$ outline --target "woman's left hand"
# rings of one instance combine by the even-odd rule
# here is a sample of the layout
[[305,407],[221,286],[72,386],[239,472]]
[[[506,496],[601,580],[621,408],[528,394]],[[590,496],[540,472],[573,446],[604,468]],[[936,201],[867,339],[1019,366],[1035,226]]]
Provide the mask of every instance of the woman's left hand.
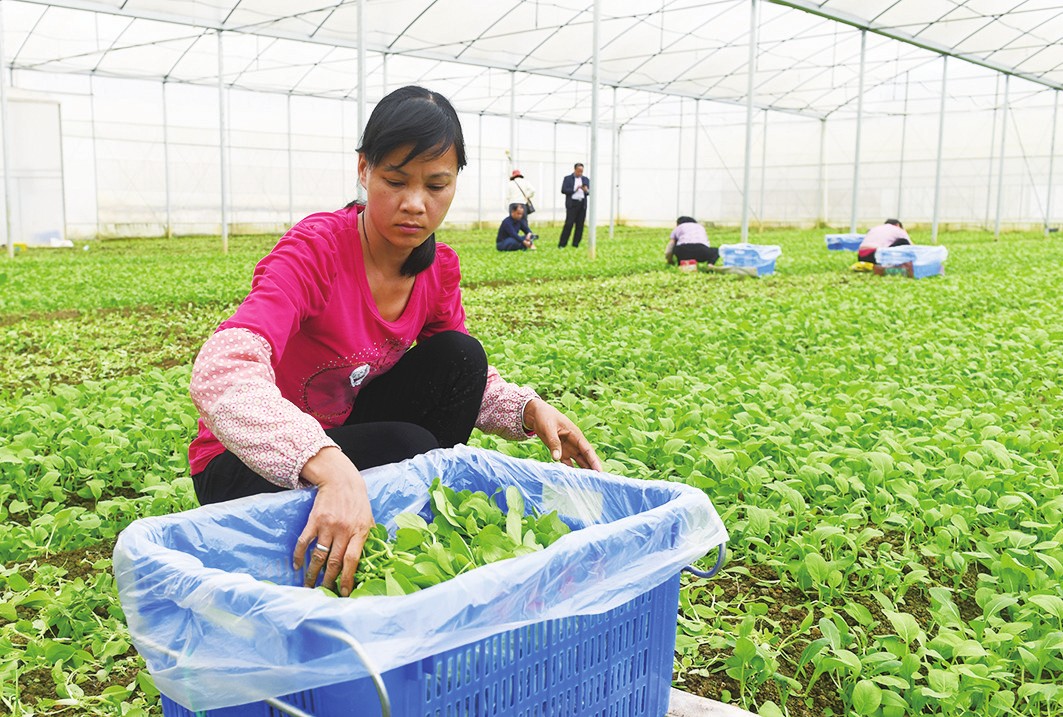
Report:
[[601,471],[601,464],[592,446],[580,430],[568,417],[540,398],[536,398],[529,402],[524,409],[524,425],[537,435],[548,448],[553,459],[572,467],[573,463],[581,467]]

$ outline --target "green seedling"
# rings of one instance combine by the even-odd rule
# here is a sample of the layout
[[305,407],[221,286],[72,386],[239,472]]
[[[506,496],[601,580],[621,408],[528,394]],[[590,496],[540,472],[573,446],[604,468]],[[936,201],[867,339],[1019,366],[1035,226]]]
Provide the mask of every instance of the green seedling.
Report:
[[435,516],[430,524],[417,514],[403,513],[394,518],[397,528],[392,539],[384,525],[378,524],[371,529],[364,546],[350,597],[406,595],[450,579],[477,567],[542,550],[571,530],[554,512],[539,515],[534,512],[525,514],[525,501],[518,489],[510,485],[504,492],[507,510],[503,512],[494,497],[480,491],[454,491],[436,478],[428,489],[429,502]]

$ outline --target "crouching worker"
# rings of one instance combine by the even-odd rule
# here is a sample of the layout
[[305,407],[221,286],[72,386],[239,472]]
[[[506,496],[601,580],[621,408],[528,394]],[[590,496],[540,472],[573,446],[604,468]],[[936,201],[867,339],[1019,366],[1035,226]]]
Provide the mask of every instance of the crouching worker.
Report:
[[715,264],[719,257],[719,250],[711,246],[705,230],[694,218],[687,216],[680,216],[677,220],[677,225],[670,235],[665,251],[666,262],[670,264],[689,260],[693,260],[699,263]]
[[858,249],[858,262],[876,263],[876,251],[880,248],[912,244],[910,237],[899,220],[890,218],[886,220],[884,224],[873,227],[868,230]]
[[345,597],[351,592],[364,543],[375,522],[362,470],[467,442],[474,428],[516,440],[538,436],[556,462],[601,470],[595,451],[575,423],[528,388],[505,381],[489,363],[483,345],[468,333],[460,286],[460,264],[456,251],[435,239],[454,198],[466,152],[459,118],[450,102],[436,92],[408,85],[380,100],[366,123],[358,150],[358,179],[366,194],[366,204],[312,214],[291,228],[256,267],[249,295],[203,346],[193,367],[190,392],[200,415],[198,435],[188,449],[193,485],[200,504],[316,486],[311,510],[297,538],[277,526],[276,540],[293,544],[293,568],[301,570],[309,552],[304,585],[313,588],[319,577]]
[[514,202],[510,207],[510,215],[503,220],[499,228],[496,240],[496,247],[498,251],[510,251],[536,249],[534,241],[539,237],[532,233],[524,215],[524,205]]

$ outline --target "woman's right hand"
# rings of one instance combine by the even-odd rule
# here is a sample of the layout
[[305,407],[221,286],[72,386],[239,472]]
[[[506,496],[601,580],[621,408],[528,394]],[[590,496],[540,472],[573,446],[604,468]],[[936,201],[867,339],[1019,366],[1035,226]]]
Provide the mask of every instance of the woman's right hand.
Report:
[[[356,467],[339,448],[330,446],[321,450],[304,465],[300,477],[317,486],[318,490],[308,521],[297,541],[292,563],[296,570],[301,568],[308,548],[313,547],[303,583],[308,587],[314,587],[320,572],[324,569],[323,585],[333,590],[336,578],[340,577],[339,594],[345,597],[353,590],[354,577],[368,533],[375,523],[364,481]],[[328,547],[327,552],[317,546]]]

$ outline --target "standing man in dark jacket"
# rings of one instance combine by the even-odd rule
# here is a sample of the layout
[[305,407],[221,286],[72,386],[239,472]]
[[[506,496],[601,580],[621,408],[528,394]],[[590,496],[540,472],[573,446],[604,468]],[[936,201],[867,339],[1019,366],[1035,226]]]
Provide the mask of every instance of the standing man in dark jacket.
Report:
[[582,238],[587,209],[587,199],[590,189],[589,177],[583,176],[584,165],[577,162],[574,166],[574,172],[563,179],[561,191],[565,196],[566,216],[565,223],[560,237],[559,248],[566,248],[571,230],[575,227],[572,246],[577,248]]

